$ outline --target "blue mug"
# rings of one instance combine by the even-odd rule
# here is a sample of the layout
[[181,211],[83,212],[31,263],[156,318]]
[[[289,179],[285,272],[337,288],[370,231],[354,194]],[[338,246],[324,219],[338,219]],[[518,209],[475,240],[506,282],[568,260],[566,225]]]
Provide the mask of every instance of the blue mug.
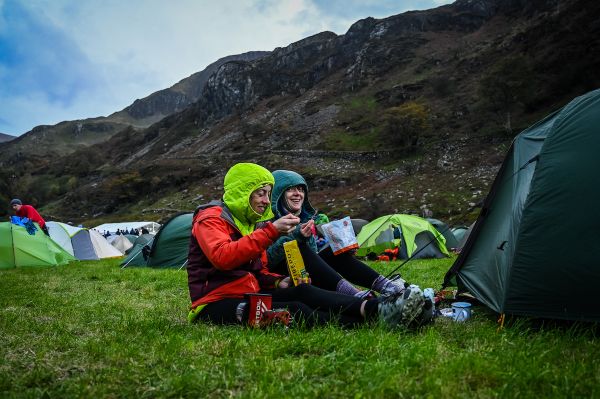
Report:
[[453,315],[453,319],[458,322],[463,322],[467,320],[471,317],[471,304],[466,302],[454,302],[452,305]]

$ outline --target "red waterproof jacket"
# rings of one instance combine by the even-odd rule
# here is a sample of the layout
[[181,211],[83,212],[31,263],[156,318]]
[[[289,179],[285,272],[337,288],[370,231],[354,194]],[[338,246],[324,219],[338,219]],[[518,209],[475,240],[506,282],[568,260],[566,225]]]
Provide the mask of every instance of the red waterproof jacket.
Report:
[[44,228],[45,224],[46,224],[44,220],[34,207],[30,205],[22,205],[18,211],[16,211],[16,216],[29,218],[32,222],[36,222],[41,227],[39,228]]
[[266,265],[266,249],[279,237],[279,233],[272,223],[268,222],[263,224],[249,235],[243,236],[233,220],[230,211],[222,202],[217,201],[198,209],[194,215],[187,268],[188,276],[188,285],[193,309],[200,305],[217,301],[224,298],[242,298],[245,293],[254,293],[264,289],[274,288],[275,282],[284,276],[268,272]]

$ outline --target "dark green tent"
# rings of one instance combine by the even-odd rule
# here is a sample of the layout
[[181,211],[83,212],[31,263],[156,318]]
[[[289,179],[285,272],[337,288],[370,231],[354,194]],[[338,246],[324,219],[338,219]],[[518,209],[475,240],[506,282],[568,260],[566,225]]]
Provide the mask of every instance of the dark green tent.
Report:
[[600,90],[596,90],[574,100],[564,107],[519,134],[513,142],[462,252],[447,274],[444,282],[446,286],[456,282],[460,290],[469,292],[492,309],[500,313],[575,320],[600,321],[600,305],[591,299],[600,279],[600,262],[596,257],[599,248],[596,227],[600,225],[600,188],[598,177],[600,162]]
[[[142,244],[130,252],[128,257],[122,263],[123,266],[140,266],[181,268],[187,261],[191,233],[192,217],[193,213],[181,213],[168,220],[160,229],[152,241],[146,244]],[[146,246],[146,250],[142,249]]]

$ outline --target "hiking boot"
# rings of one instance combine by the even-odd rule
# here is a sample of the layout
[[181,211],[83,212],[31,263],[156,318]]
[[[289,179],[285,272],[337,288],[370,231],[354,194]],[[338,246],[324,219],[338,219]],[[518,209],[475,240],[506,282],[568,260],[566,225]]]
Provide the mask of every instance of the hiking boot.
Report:
[[402,293],[409,285],[405,280],[401,278],[399,274],[397,274],[389,278],[389,282],[381,289],[380,294],[386,296],[398,294]]
[[421,315],[425,301],[422,293],[419,287],[415,286],[410,286],[401,293],[384,297],[378,305],[378,310],[380,318],[391,327],[395,327],[401,325],[406,326],[410,326],[417,317]]

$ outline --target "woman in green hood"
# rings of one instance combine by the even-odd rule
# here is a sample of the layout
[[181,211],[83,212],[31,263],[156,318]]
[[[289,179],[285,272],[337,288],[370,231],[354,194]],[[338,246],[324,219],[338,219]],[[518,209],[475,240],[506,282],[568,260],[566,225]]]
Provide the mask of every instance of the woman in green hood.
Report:
[[[317,253],[317,248],[313,231],[315,210],[310,203],[308,186],[304,178],[298,173],[287,170],[275,170],[273,174],[275,181],[272,198],[272,209],[276,217],[291,215],[298,216],[301,224],[296,227],[291,234],[281,236],[267,249],[269,270],[281,274],[288,274],[283,245],[286,241],[298,240],[307,271],[310,275],[313,284],[325,289],[351,295],[362,296],[372,290],[385,295],[391,295],[400,293],[408,286],[404,280],[400,278],[389,280],[353,256],[350,252],[334,255],[330,247],[326,248]],[[367,292],[356,289],[353,284],[369,288]]]
[[215,201],[199,207],[194,214],[187,269],[191,304],[190,320],[202,320],[227,324],[248,322],[250,308],[243,296],[248,293],[264,293],[272,295],[272,307],[287,309],[296,321],[308,325],[323,324],[335,320],[345,325],[352,325],[379,318],[391,326],[414,323],[424,312],[424,301],[418,288],[408,289],[401,295],[389,296],[382,300],[374,299],[367,300],[329,291],[307,284],[290,287],[288,278],[268,270],[266,249],[281,236],[292,233],[301,220],[296,215],[288,214],[270,222],[273,216],[270,205],[271,189],[274,183],[272,174],[258,164],[240,163],[233,166],[227,173],[224,180],[224,193],[222,201]]

